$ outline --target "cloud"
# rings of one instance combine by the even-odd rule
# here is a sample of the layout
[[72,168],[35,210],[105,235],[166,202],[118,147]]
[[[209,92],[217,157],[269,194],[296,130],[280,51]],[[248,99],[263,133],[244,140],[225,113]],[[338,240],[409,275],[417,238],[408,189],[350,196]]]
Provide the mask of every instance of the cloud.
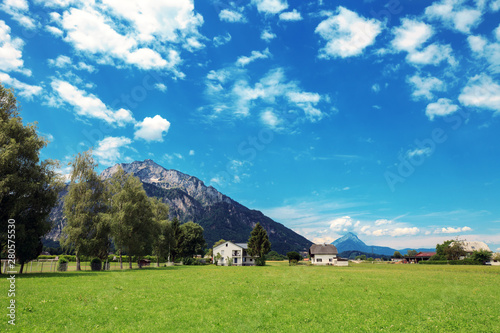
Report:
[[371,88],[373,92],[377,93],[380,92],[380,88],[381,89],[379,84],[373,84]]
[[477,58],[484,58],[489,64],[489,69],[492,73],[496,74],[500,73],[500,24],[494,31],[496,41],[489,42],[485,37],[481,36],[468,36],[467,40],[473,54]]
[[446,116],[451,114],[457,111],[459,108],[458,106],[452,103],[452,101],[446,98],[441,98],[436,102],[428,104],[426,108],[426,112],[425,112],[428,118],[432,121],[437,116]]
[[194,150],[190,150],[189,152],[189,156],[194,156],[195,155],[195,151]]
[[161,83],[156,83],[154,86],[154,88],[162,92],[166,92],[167,90],[167,86],[165,84]]
[[73,64],[71,58],[67,57],[69,56],[60,55],[55,59],[48,59],[48,64],[55,67],[60,68],[65,68],[70,67],[77,70],[84,70],[90,73],[92,73],[96,71],[95,67],[91,65],[87,65],[86,63],[82,62],[78,62],[78,64]]
[[282,21],[300,21],[303,19],[300,12],[299,13],[296,9],[292,9],[294,10],[290,12],[284,12],[279,15],[279,19]]
[[230,42],[232,37],[231,36],[229,33],[227,33],[224,35],[217,36],[213,38],[213,43],[215,47],[218,47],[228,43],[229,42]]
[[455,228],[451,227],[445,227],[438,229],[433,232],[436,234],[445,234],[458,233],[471,231],[473,230],[469,227],[466,226],[462,227]]
[[354,56],[358,56],[362,54],[364,49],[374,43],[377,35],[381,33],[383,27],[380,21],[373,19],[366,19],[360,16],[356,13],[341,6],[340,5],[334,15],[321,22],[316,28],[315,32],[320,35],[323,39],[327,41],[326,45],[320,50],[320,58],[326,58],[326,59],[339,57],[344,58]]
[[461,104],[465,106],[491,110],[496,114],[500,113],[500,85],[494,81],[491,77],[485,74],[481,74],[475,76],[469,80],[466,86],[462,91],[458,98]]
[[330,222],[330,229],[335,232],[346,232],[351,230],[354,224],[352,218],[348,216],[343,216],[343,217],[335,219],[334,220]]
[[11,38],[10,34],[11,30],[9,26],[6,25],[4,21],[0,20],[0,70],[5,72],[16,71],[21,72],[29,76],[32,73],[28,70],[23,69],[24,63],[22,59],[22,50],[24,43],[20,38]]
[[445,91],[446,89],[444,82],[437,78],[429,76],[423,77],[416,73],[415,75],[407,79],[407,80],[413,88],[412,97],[417,100],[423,98],[430,100],[434,98],[432,91]]
[[222,21],[233,23],[243,23],[247,22],[246,18],[244,16],[241,12],[236,11],[227,9],[223,9],[219,14],[219,19]]
[[414,51],[422,46],[434,33],[432,27],[426,23],[408,19],[409,18],[403,18],[401,21],[401,26],[395,27],[392,31],[395,37],[391,43],[393,48],[399,51],[403,51],[410,52]]
[[15,89],[16,89],[16,94],[29,100],[34,96],[40,95],[43,91],[42,87],[38,86],[30,85],[20,81],[15,78],[13,78],[8,74],[0,72],[0,82],[5,85],[9,85]]
[[[65,8],[62,15],[53,15],[53,21],[59,25],[58,29],[65,34],[64,40],[74,47],[78,51],[92,57],[97,63],[118,66],[125,64],[145,70],[157,69],[168,70],[178,77],[184,76],[177,68],[181,63],[180,48],[193,52],[205,47],[201,41],[205,39],[198,30],[203,23],[203,16],[194,12],[194,5],[192,0],[185,0],[171,1],[166,0],[148,1],[132,0],[128,1],[104,0],[102,4],[89,3],[79,8]],[[51,31],[59,34],[53,29]]]
[[92,153],[98,158],[100,164],[107,166],[112,165],[116,163],[121,160],[122,156],[120,150],[123,148],[127,148],[132,142],[129,138],[123,137],[113,137],[109,136],[98,142],[97,147]]
[[405,228],[385,229],[378,229],[372,232],[371,231],[371,235],[379,237],[382,236],[387,236],[398,237],[403,236],[416,235],[420,233],[420,229],[416,227],[403,227]]
[[0,5],[0,9],[10,15],[11,15],[12,19],[16,21],[26,29],[35,29],[37,25],[34,19],[28,16],[30,12],[29,7],[27,0],[4,0],[2,4]]
[[142,139],[146,141],[154,141],[163,142],[163,135],[167,133],[170,127],[170,122],[163,118],[159,114],[154,117],[146,117],[143,121],[136,124],[135,127],[137,128],[134,134],[134,139]]
[[51,87],[57,94],[60,101],[72,105],[77,115],[89,118],[99,119],[104,121],[113,126],[124,126],[129,123],[134,123],[135,121],[131,112],[125,109],[113,110],[109,109],[99,98],[94,95],[81,90],[66,81],[55,79],[51,83]]
[[442,1],[433,3],[433,4],[425,9],[425,13],[426,17],[432,20],[441,20],[446,27],[468,34],[472,28],[476,27],[481,21],[481,16],[482,14],[480,9],[465,6],[463,0],[442,0]]
[[271,31],[266,29],[267,30],[262,31],[261,35],[261,39],[267,42],[269,42],[273,39],[277,37],[276,34],[272,33]]
[[431,149],[427,147],[428,148],[416,148],[412,150],[408,150],[405,155],[409,158],[411,158],[417,156],[430,156],[432,152],[432,150]]
[[261,113],[261,121],[266,125],[272,128],[276,128],[281,122],[277,116],[272,110],[273,109],[269,109]]
[[250,2],[256,6],[258,11],[267,14],[276,14],[288,8],[288,4],[286,0],[253,0]]
[[392,221],[387,219],[379,219],[377,220],[376,220],[374,224],[375,224],[375,226],[385,225],[392,224]]
[[250,63],[258,59],[266,59],[270,57],[271,55],[268,48],[266,48],[263,52],[257,51],[253,51],[251,52],[251,56],[247,57],[248,56],[242,56],[237,59],[236,64],[236,65],[240,67],[244,67]]
[[253,109],[259,110],[270,107],[274,109],[274,114],[279,117],[278,111],[282,110],[280,114],[290,114],[290,112],[301,110],[309,121],[316,121],[321,119],[325,114],[318,108],[320,104],[328,102],[328,98],[315,93],[303,91],[299,86],[298,82],[287,80],[283,68],[278,68],[271,70],[253,84],[248,77],[248,72],[244,69],[228,67],[217,71],[211,70],[207,76],[205,95],[213,103],[209,106],[213,111],[211,117],[215,118],[229,113],[231,115],[238,117],[247,117]]
[[451,46],[434,43],[423,48],[423,44],[429,40],[434,34],[433,27],[423,22],[403,18],[401,21],[401,26],[393,28],[392,33],[395,36],[391,43],[393,49],[398,52],[408,52],[406,59],[410,64],[417,65],[437,65],[446,59],[450,65],[456,65],[456,61],[452,55],[452,51]]

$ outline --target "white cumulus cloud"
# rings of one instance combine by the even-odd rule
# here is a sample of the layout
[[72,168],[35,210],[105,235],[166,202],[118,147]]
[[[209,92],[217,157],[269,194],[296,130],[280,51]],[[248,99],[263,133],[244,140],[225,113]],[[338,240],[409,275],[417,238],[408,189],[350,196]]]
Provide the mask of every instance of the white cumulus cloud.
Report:
[[362,54],[364,49],[374,43],[377,36],[381,33],[383,26],[381,22],[375,19],[366,19],[358,14],[343,7],[339,6],[335,14],[320,23],[315,30],[327,43],[320,51],[320,57],[325,58],[332,58],[339,57],[344,58],[354,56],[358,56]]
[[288,4],[286,0],[253,0],[250,2],[256,6],[258,11],[267,14],[276,14],[288,8]]
[[495,111],[495,114],[500,113],[500,85],[494,81],[491,77],[485,74],[481,74],[475,76],[469,80],[467,85],[463,89],[458,99],[462,105],[469,107],[473,107]]
[[436,102],[428,104],[426,108],[426,112],[425,112],[428,118],[432,121],[437,116],[446,116],[451,114],[455,112],[460,108],[449,99],[445,98],[441,98]]
[[280,20],[283,21],[300,21],[303,19],[301,13],[299,12],[295,9],[294,9],[290,12],[282,12],[279,16]]
[[123,156],[121,152],[122,148],[127,148],[132,142],[129,138],[123,137],[115,137],[107,136],[103,140],[99,141],[93,153],[98,159],[100,164],[107,166],[112,165],[116,163],[121,160]]
[[146,141],[155,141],[162,142],[164,133],[167,133],[170,127],[170,122],[159,115],[154,116],[156,117],[146,117],[143,121],[136,124],[136,130],[134,134],[134,139],[142,139]]

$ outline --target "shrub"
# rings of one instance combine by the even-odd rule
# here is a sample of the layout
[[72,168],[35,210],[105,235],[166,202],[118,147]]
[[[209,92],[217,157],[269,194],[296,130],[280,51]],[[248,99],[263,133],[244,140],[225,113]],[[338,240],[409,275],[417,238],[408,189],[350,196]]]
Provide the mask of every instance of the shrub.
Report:
[[293,259],[289,260],[289,266],[296,266],[298,261],[296,259]]
[[39,259],[54,259],[57,257],[54,255],[40,255],[36,258]]
[[68,264],[68,260],[64,258],[60,258],[58,261],[58,265],[57,270],[61,272],[63,272],[67,271]]
[[195,260],[193,260],[195,259],[190,257],[186,257],[182,259],[183,265],[194,265]]
[[93,271],[100,271],[102,268],[102,262],[99,258],[95,258],[93,259],[92,259],[90,264],[92,272]]

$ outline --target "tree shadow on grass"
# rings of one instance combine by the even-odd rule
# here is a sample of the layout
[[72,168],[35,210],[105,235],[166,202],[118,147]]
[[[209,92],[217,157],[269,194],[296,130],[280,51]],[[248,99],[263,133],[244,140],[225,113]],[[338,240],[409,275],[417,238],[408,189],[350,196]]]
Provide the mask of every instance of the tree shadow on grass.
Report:
[[[106,275],[112,273],[126,273],[124,272],[133,273],[157,271],[161,271],[174,270],[184,266],[168,266],[166,267],[153,267],[133,268],[132,270],[128,268],[121,270],[122,269],[117,269],[101,271],[81,271],[53,272],[35,273],[31,273],[15,274],[16,278],[20,278],[24,279],[31,278],[51,278],[56,277],[61,278],[79,276],[87,276]],[[1,274],[0,277],[1,278],[10,276],[7,274]]]

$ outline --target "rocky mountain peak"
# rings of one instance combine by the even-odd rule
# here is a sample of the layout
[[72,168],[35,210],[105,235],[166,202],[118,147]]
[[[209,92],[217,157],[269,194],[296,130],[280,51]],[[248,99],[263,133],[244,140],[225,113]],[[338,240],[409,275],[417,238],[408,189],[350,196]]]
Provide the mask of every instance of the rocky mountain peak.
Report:
[[142,161],[135,161],[131,163],[121,163],[106,169],[101,174],[102,179],[109,179],[117,170],[120,165],[126,173],[131,173],[138,178],[144,183],[151,184],[164,189],[173,189],[177,188],[184,191],[203,205],[209,205],[220,202],[225,202],[229,203],[233,200],[219,192],[214,188],[210,186],[207,187],[204,182],[197,178],[172,169],[166,169],[150,159]]

